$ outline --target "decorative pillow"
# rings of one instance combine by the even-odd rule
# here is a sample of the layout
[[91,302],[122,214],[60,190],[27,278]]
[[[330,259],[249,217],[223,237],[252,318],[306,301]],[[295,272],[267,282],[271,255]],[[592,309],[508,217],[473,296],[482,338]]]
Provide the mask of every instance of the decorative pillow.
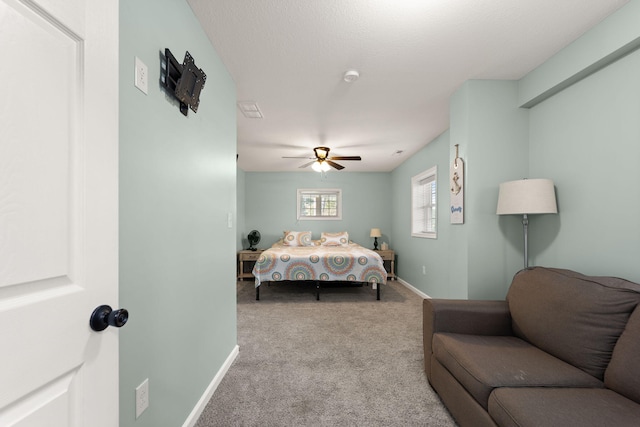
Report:
[[348,232],[329,233],[323,232],[320,239],[321,245],[326,246],[347,246],[349,242],[349,237]]
[[312,246],[311,237],[311,231],[286,231],[283,240],[283,244],[289,246]]

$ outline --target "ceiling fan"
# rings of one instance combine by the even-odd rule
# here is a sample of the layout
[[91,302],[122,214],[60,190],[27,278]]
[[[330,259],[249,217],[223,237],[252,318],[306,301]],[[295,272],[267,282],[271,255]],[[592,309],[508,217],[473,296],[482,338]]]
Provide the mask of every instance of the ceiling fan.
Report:
[[[329,157],[330,148],[320,146],[313,149],[315,157],[309,157],[312,161],[302,165],[298,168],[304,168],[312,165],[312,168],[317,171],[327,171],[332,167],[338,170],[344,169],[345,167],[333,161],[336,160],[361,161],[361,156],[335,156]],[[282,158],[308,158],[306,157],[285,157]]]

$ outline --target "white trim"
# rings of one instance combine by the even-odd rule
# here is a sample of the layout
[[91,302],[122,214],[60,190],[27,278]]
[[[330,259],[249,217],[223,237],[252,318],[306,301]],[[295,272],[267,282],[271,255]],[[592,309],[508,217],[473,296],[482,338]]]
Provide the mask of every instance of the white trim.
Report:
[[239,352],[239,347],[237,344],[227,358],[220,369],[211,382],[187,418],[182,427],[194,427],[198,419],[220,383],[235,360]]
[[[411,178],[411,236],[420,238],[437,239],[438,216],[437,209],[438,205],[437,172],[437,166],[434,166],[429,169],[416,175]],[[433,190],[430,194],[435,196],[435,200],[433,203],[429,202],[427,207],[422,204],[428,202],[424,201],[426,194],[423,192],[427,191],[426,186],[429,186],[433,183]],[[425,226],[429,229],[429,223],[433,219],[433,230],[422,230]],[[431,196],[426,199],[432,200]],[[431,212],[434,207],[435,211]],[[415,205],[419,202],[419,206]]]
[[421,297],[425,299],[430,299],[432,298],[428,295],[424,293],[399,277],[397,277],[397,281]]

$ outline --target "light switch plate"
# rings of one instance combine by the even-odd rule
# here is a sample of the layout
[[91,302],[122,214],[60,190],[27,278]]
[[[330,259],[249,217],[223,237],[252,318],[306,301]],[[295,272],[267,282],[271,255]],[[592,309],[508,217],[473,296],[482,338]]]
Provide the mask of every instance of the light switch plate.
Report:
[[146,65],[137,57],[135,57],[135,79],[134,83],[136,87],[146,94],[148,93],[148,69]]
[[136,404],[136,419],[139,418],[142,413],[148,408],[149,404],[149,381],[147,377],[135,390]]

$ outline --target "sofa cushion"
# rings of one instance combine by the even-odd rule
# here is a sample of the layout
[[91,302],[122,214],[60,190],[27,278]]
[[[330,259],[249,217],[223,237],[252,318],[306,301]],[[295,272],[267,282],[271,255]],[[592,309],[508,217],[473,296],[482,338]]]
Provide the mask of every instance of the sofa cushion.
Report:
[[608,389],[562,388],[502,388],[494,390],[489,399],[489,413],[497,424],[501,427],[568,427],[572,426],[589,427],[627,427],[638,426],[640,422],[640,405]]
[[634,401],[640,404],[640,306],[632,314],[627,324],[614,349],[612,357],[604,377],[606,386]]
[[544,352],[519,338],[506,336],[486,336],[445,333],[436,333],[433,337],[433,355],[464,387],[476,400],[482,406],[486,409],[489,396],[494,388],[507,386],[516,387],[536,386],[577,387],[603,387],[602,382],[580,370]]
[[508,292],[507,299],[511,314],[514,334],[522,338],[536,346],[600,379],[604,378],[604,372],[610,360],[614,345],[620,336],[632,311],[640,301],[640,285],[622,279],[610,277],[591,277],[567,270],[536,267],[520,271],[515,276]]

